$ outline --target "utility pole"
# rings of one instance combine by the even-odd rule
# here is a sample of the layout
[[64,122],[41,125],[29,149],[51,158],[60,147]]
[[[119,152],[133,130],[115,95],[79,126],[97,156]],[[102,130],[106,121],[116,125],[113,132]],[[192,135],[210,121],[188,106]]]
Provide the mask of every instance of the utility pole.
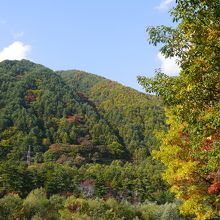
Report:
[[30,144],[28,149],[27,156],[27,162],[28,166],[31,165],[31,146]]

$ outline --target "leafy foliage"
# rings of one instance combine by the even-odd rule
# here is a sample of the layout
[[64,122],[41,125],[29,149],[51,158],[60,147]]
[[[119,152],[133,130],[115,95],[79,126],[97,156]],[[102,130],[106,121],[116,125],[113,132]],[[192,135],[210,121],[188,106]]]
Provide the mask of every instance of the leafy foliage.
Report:
[[[62,219],[81,218],[120,219],[124,216],[129,219],[134,218],[149,219],[145,216],[161,216],[163,211],[157,212],[158,207],[162,207],[164,203],[173,201],[173,196],[167,190],[167,186],[161,178],[160,174],[164,167],[158,162],[152,160],[151,153],[153,149],[158,149],[158,142],[155,137],[155,132],[161,129],[166,129],[161,101],[153,96],[143,94],[114,82],[79,71],[55,72],[45,67],[26,60],[20,61],[5,61],[0,63],[0,209],[2,213],[1,219]],[[85,205],[85,209],[73,213],[68,207],[71,202]],[[147,202],[152,203],[152,211],[148,213],[144,206],[139,207],[139,203]]]
[[42,219],[55,220],[62,219],[66,220],[71,219],[113,219],[117,220],[122,219],[159,220],[157,219],[166,220],[184,220],[178,212],[177,206],[175,203],[159,205],[154,203],[134,204],[124,201],[119,202],[113,198],[103,199],[98,198],[94,199],[86,199],[73,196],[66,197],[58,195],[54,195],[48,198],[47,198],[44,190],[42,188],[34,190],[23,200],[16,195],[7,195],[0,199],[1,219]]
[[[134,157],[139,150],[144,149],[147,155],[154,149],[158,147],[158,143],[155,137],[155,132],[161,129],[166,129],[164,112],[163,110],[161,101],[154,96],[148,95],[138,92],[133,89],[123,86],[119,83],[80,71],[76,71],[64,71],[58,72],[69,85],[77,90],[80,95],[88,102],[94,105],[102,117],[110,126],[120,141],[122,145],[125,145]],[[81,85],[80,82],[84,82]]]
[[16,194],[9,194],[0,199],[0,218],[4,220],[8,220],[19,219],[21,217],[22,211],[22,202],[23,202],[21,198]]
[[219,43],[220,29],[220,5],[219,1],[211,0],[210,1],[176,0],[176,6],[171,12],[174,21],[178,21],[178,27],[172,28],[163,26],[157,27],[151,27],[147,30],[150,37],[150,43],[154,44],[163,43],[161,51],[166,57],[176,57],[181,69],[179,76],[173,77],[167,76],[159,71],[154,78],[139,77],[140,83],[145,87],[147,92],[154,92],[161,97],[166,105],[168,118],[169,130],[160,135],[161,146],[159,151],[154,152],[154,157],[159,159],[164,163],[167,168],[163,178],[171,185],[171,190],[176,193],[176,197],[184,201],[180,211],[184,214],[194,216],[198,219],[219,218],[220,207],[219,198],[220,187],[219,186],[219,170],[220,166],[219,153],[219,103],[220,93],[219,89],[220,75],[220,41]]

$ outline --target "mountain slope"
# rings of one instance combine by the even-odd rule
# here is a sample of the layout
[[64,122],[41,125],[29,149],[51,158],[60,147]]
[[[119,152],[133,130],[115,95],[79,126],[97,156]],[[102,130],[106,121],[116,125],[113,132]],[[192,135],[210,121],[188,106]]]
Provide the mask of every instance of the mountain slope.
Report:
[[165,129],[165,117],[161,101],[156,96],[147,95],[113,81],[111,81],[101,77],[81,71],[74,70],[72,71],[59,71],[58,74],[62,76],[64,80],[82,96],[86,99],[95,104],[98,112],[106,119],[113,129],[115,133],[117,133],[123,141],[131,153],[137,152],[139,150],[143,151],[145,150],[149,153],[151,150],[156,148],[158,144],[155,137],[155,132],[159,129]]
[[[151,150],[159,147],[154,134],[159,129],[165,129],[163,109],[160,100],[153,96],[146,95],[107,79],[80,71],[63,71],[55,72],[45,67],[26,60],[20,61],[5,61],[0,63],[0,214],[5,200],[10,199],[11,193],[18,196],[25,201],[34,196],[35,189],[39,188],[42,195],[46,195],[52,198],[58,194],[62,200],[68,200],[72,194],[78,199],[91,199],[91,203],[96,198],[115,200],[118,207],[123,200],[136,204],[147,200],[160,203],[172,201],[172,197],[160,176],[163,166],[151,158]],[[30,220],[33,212],[29,214],[23,213]],[[25,211],[29,207],[25,207],[21,210]],[[7,207],[14,207],[11,203]]]
[[[50,70],[40,65],[34,64],[28,61],[5,61],[0,64],[0,77],[1,82],[0,86],[1,90],[0,122],[1,138],[0,146],[4,147],[5,151],[1,152],[1,159],[8,157],[25,160],[25,153],[30,145],[32,149],[33,156],[37,156],[36,160],[58,160],[63,154],[62,145],[68,145],[72,157],[80,158],[86,162],[97,160],[107,161],[114,158],[127,158],[128,154],[127,149],[119,141],[117,135],[112,132],[111,128],[97,111],[85,100],[80,97],[75,90],[66,85],[62,78]],[[57,149],[57,154],[52,149]],[[44,154],[49,148],[49,153]],[[41,154],[45,158],[40,158]],[[58,143],[60,147],[56,146]],[[68,157],[68,151],[66,157]]]

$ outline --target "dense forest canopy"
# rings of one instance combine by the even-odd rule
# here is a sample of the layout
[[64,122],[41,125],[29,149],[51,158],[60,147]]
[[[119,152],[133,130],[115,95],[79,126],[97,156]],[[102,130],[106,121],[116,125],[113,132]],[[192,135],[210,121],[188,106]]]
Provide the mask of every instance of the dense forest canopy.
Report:
[[106,220],[118,220],[123,219],[134,220],[184,220],[188,219],[205,220],[220,219],[220,77],[220,0],[176,0],[175,6],[170,12],[176,27],[159,26],[147,28],[150,43],[154,45],[162,45],[161,52],[166,58],[176,58],[180,71],[179,76],[167,76],[159,68],[153,78],[138,77],[139,81],[149,94],[142,93],[118,83],[96,75],[77,70],[53,71],[41,65],[25,60],[0,62],[0,219],[7,220],[21,219],[40,220],[70,220],[74,219],[87,220],[99,219]]
[[154,149],[158,149],[159,145],[155,135],[160,130],[166,130],[165,116],[161,100],[154,96],[144,94],[101,77],[80,71],[63,71],[55,72],[41,65],[26,60],[18,61],[7,61],[0,62],[0,182],[0,219],[124,219],[157,219],[161,217],[168,220],[171,215],[181,219],[177,207],[179,203],[175,201],[172,194],[167,191],[168,187],[159,175],[164,168],[162,164],[152,159],[151,154]]
[[167,57],[176,57],[180,67],[180,72],[178,76],[172,77],[165,75],[159,70],[154,78],[139,77],[140,83],[145,87],[147,92],[154,92],[162,98],[166,106],[166,111],[168,118],[169,130],[160,135],[161,145],[159,151],[154,151],[154,157],[162,161],[166,167],[164,178],[171,186],[171,191],[175,192],[177,198],[181,199],[183,203],[180,210],[182,214],[194,216],[197,220],[208,219],[220,219],[220,213],[220,119],[220,89],[220,2],[216,0],[176,0],[176,6],[171,12],[172,19],[178,22],[178,26],[174,28],[163,26],[148,28],[149,40],[154,45],[160,43],[164,44],[160,51]]

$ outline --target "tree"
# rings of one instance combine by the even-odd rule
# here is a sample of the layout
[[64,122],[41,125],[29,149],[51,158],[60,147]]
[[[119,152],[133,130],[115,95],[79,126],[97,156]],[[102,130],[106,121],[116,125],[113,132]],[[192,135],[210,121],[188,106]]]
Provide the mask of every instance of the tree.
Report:
[[176,57],[178,63],[180,67],[180,75],[173,77],[167,76],[158,69],[154,78],[139,77],[139,81],[145,88],[147,92],[153,92],[162,97],[166,107],[166,111],[168,119],[169,130],[159,135],[161,146],[159,151],[154,151],[154,157],[161,160],[167,168],[163,176],[166,181],[171,185],[171,191],[175,192],[177,197],[183,201],[181,208],[181,213],[187,215],[194,215],[198,219],[205,219],[213,217],[219,217],[220,205],[219,199],[220,187],[220,137],[219,133],[220,123],[220,88],[220,2],[215,0],[176,0],[176,6],[170,11],[174,22],[179,22],[176,28],[161,26],[148,28],[149,40],[151,44],[156,45],[163,42],[161,53],[166,57]]
[[47,199],[45,190],[43,188],[39,188],[32,191],[30,193],[26,198],[23,203],[24,211],[25,216],[29,218],[34,217],[32,216],[39,215],[43,218],[47,216],[48,214],[49,200]]
[[76,172],[74,168],[70,168],[70,167],[52,163],[47,163],[49,164],[45,164],[43,168],[43,172],[45,172],[45,177],[44,186],[48,194],[52,194],[66,192],[71,192],[73,189],[73,177]]
[[0,167],[0,194],[5,195],[3,194],[10,193],[16,193],[20,195],[26,195],[29,191],[30,189],[31,179],[28,172],[26,164],[22,162],[16,161],[11,162],[9,159],[7,162],[1,164]]
[[111,154],[112,153],[114,155],[119,155],[119,156],[123,153],[123,149],[124,150],[122,145],[115,141],[112,142],[112,143],[107,146]]
[[7,220],[20,219],[21,215],[22,205],[22,199],[16,194],[9,194],[0,199],[0,218],[4,220],[9,219]]

